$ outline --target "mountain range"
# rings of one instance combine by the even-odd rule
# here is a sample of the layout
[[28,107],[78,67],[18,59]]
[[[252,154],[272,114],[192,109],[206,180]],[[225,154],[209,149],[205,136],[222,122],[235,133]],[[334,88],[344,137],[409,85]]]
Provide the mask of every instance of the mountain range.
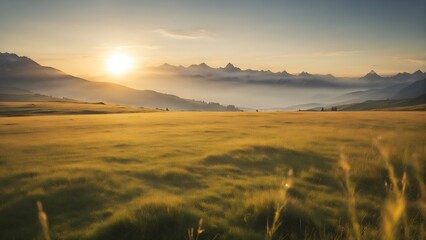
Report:
[[[223,67],[215,68],[209,66],[205,63],[191,65],[187,67],[164,64],[160,66],[142,69],[142,75],[130,76],[121,81],[123,85],[113,83],[106,77],[97,81],[91,81],[66,74],[54,68],[42,66],[29,58],[7,53],[0,53],[0,87],[12,87],[59,98],[68,98],[88,102],[101,102],[124,105],[175,110],[208,111],[240,111],[235,105],[245,109],[275,110],[288,110],[307,109],[323,106],[333,106],[356,103],[372,100],[401,99],[414,98],[426,93],[426,73],[419,70],[413,73],[402,72],[392,76],[382,76],[373,71],[359,78],[343,78],[334,76],[330,74],[313,74],[306,72],[298,74],[291,74],[286,71],[278,72],[251,69],[243,70],[230,63]],[[226,106],[221,105],[215,102],[223,102],[235,104]],[[203,99],[206,101],[196,101],[191,99]]]
[[[144,70],[151,73],[149,77],[153,82],[152,87],[161,81],[164,90],[185,94],[185,91],[180,89],[181,85],[190,86],[194,89],[193,93],[199,93],[214,100],[221,99],[249,109],[278,110],[296,110],[300,108],[329,105],[335,105],[361,102],[369,100],[379,100],[393,98],[404,88],[415,82],[426,78],[426,73],[419,70],[412,73],[404,72],[389,76],[381,76],[373,70],[361,77],[339,77],[328,74],[315,74],[304,72],[297,74],[292,74],[286,71],[276,72],[262,70],[242,69],[230,63],[223,67],[214,68],[204,63],[191,65],[187,67],[165,64]],[[420,87],[417,94],[411,91],[404,97],[416,97],[425,89]],[[146,81],[140,83],[137,79],[129,83],[138,86],[145,85]]]
[[207,103],[203,101],[199,101],[184,99],[174,95],[161,93],[150,90],[138,90],[114,83],[106,82],[95,82],[72,76],[64,73],[59,70],[49,67],[42,66],[34,61],[27,57],[21,57],[15,54],[7,53],[0,53],[0,87],[12,87],[26,90],[51,96],[76,99],[82,101],[101,102],[116,104],[154,108],[159,108],[175,110],[206,111],[239,111],[235,106],[224,106],[213,102]]
[[274,72],[267,70],[254,70],[250,69],[244,70],[229,63],[224,67],[214,68],[204,63],[198,64],[194,64],[187,67],[179,66],[174,66],[166,63],[160,66],[151,68],[151,70],[162,72],[167,72],[189,77],[201,77],[218,81],[232,81],[243,82],[253,84],[265,84],[286,85],[290,87],[317,87],[326,88],[357,87],[381,87],[404,82],[413,81],[426,78],[426,73],[419,70],[411,74],[406,72],[401,73],[391,76],[381,76],[373,70],[364,76],[357,78],[346,78],[336,77],[331,74],[313,74],[306,72],[302,72],[298,74],[291,74],[286,71],[278,72]]

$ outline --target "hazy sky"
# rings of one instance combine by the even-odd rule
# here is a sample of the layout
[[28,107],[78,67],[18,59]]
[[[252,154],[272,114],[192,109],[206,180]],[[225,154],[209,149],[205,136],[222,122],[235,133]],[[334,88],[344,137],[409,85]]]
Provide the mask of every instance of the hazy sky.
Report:
[[330,73],[340,76],[362,75],[374,68],[380,75],[404,71],[426,70],[426,1],[422,0],[280,0],[173,0],[167,1],[151,0],[0,0],[0,52],[12,52],[30,57],[44,65],[48,65],[78,76],[99,76],[105,74],[105,57],[115,51],[122,51],[135,57],[138,66],[153,66],[166,62],[177,65],[186,65],[203,62],[215,67],[223,66],[229,61],[238,67],[279,71],[286,70],[292,73],[304,71],[315,73]]

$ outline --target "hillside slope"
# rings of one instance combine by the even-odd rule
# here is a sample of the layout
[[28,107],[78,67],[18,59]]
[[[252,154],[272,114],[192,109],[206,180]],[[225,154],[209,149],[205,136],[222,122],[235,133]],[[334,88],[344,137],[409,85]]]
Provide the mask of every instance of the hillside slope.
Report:
[[[423,95],[416,98],[402,99],[375,100],[371,100],[360,103],[359,103],[344,105],[337,106],[337,109],[343,111],[351,111],[374,110],[386,109],[406,107],[411,107],[419,105],[426,104],[426,95]],[[406,109],[415,110],[419,110],[416,108],[408,108]]]
[[399,91],[396,95],[391,98],[395,99],[399,99],[410,98],[419,96],[424,95],[426,94],[426,79],[424,79],[415,82],[404,88]]
[[53,102],[51,101],[58,102],[77,102],[76,100],[65,98],[58,98],[40,94],[31,92],[31,91],[13,87],[6,87],[0,86],[0,102],[27,102],[31,101],[36,102]]
[[33,93],[29,91],[17,88],[0,87],[0,116],[15,116],[50,115],[81,114],[98,114],[121,113],[135,113],[158,112],[162,110],[145,108],[115,105],[105,104],[102,102],[93,103],[89,102],[83,102],[65,98],[57,98],[40,94]]

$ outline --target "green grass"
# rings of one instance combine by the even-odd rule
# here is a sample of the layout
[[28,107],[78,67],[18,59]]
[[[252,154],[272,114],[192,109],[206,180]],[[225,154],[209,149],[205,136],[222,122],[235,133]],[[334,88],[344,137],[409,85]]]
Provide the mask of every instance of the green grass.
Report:
[[353,218],[348,212],[348,198],[344,173],[339,167],[339,154],[344,153],[348,157],[350,186],[354,188],[356,219],[359,223],[363,239],[382,239],[383,206],[390,201],[384,183],[390,181],[389,172],[381,153],[373,143],[374,139],[380,137],[390,156],[389,160],[395,169],[395,177],[401,180],[405,170],[408,178],[405,192],[407,228],[403,228],[403,220],[395,226],[395,239],[404,239],[404,229],[408,229],[409,239],[422,239],[425,215],[424,192],[426,152],[426,112],[412,112],[238,113],[198,113],[159,112],[155,113],[10,117],[0,117],[0,239],[43,239],[43,232],[38,220],[37,200],[41,201],[48,217],[51,239],[186,239],[189,227],[197,229],[199,219],[203,217],[203,232],[198,239],[265,239],[267,222],[271,225],[280,197],[280,186],[289,169],[293,169],[293,182],[286,194],[286,203],[280,215],[280,224],[274,236],[289,239],[345,239],[350,237]]

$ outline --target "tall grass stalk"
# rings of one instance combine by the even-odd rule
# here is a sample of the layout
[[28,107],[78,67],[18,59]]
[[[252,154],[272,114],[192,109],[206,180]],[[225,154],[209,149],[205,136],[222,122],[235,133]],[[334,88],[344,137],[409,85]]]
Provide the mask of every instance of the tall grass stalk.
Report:
[[197,230],[194,235],[194,229],[193,227],[188,229],[188,240],[198,240],[200,235],[206,230],[204,229],[203,228],[203,220],[201,217],[198,223],[198,227]]
[[49,240],[52,238],[50,238],[48,222],[47,215],[44,211],[43,209],[43,205],[42,205],[41,201],[38,201],[37,203],[38,213],[39,221],[41,225],[43,233],[44,238],[45,240]]
[[414,154],[413,157],[412,162],[412,166],[414,170],[414,175],[417,181],[419,187],[420,193],[420,201],[418,201],[418,208],[420,211],[420,217],[423,222],[424,223],[419,224],[418,231],[419,239],[426,239],[426,231],[424,222],[426,221],[426,186],[424,181],[422,177],[423,175],[423,167],[421,163],[418,158],[418,154]]
[[[407,175],[405,170],[401,181],[396,177],[394,168],[390,160],[390,156],[389,149],[382,145],[379,138],[374,142],[381,155],[385,163],[385,166],[388,172],[390,183],[385,183],[388,193],[384,206],[382,210],[382,240],[394,240],[397,233],[398,226],[401,219],[404,219],[406,207],[406,200],[404,196],[405,191],[407,182]],[[404,224],[404,234],[406,238],[409,238],[408,234],[408,230],[406,224]]]
[[287,200],[287,193],[288,189],[292,186],[293,181],[292,183],[293,170],[291,169],[290,168],[287,174],[287,179],[284,179],[281,184],[280,191],[280,197],[275,203],[275,208],[273,220],[271,224],[269,224],[269,220],[267,220],[266,233],[265,240],[273,240],[279,228],[282,224],[281,215],[285,206],[286,206]]
[[347,156],[341,153],[340,157],[339,164],[342,169],[343,169],[344,173],[344,182],[346,191],[348,207],[348,211],[350,216],[352,227],[352,232],[350,235],[354,237],[357,240],[361,240],[361,231],[356,212],[356,207],[355,188],[350,180],[350,166],[348,162]]

